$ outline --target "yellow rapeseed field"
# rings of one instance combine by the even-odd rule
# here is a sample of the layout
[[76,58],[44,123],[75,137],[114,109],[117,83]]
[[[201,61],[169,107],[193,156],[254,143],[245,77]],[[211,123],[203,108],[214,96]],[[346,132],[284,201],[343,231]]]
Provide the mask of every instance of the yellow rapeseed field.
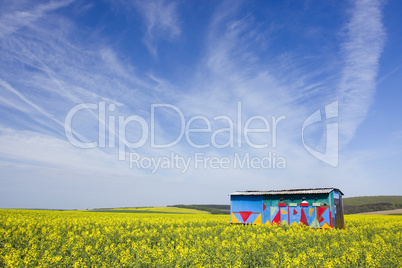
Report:
[[401,242],[402,216],[345,216],[346,230],[328,230],[283,226],[257,226],[229,225],[230,216],[169,214],[117,213],[73,211],[40,211],[18,210],[0,210],[0,267],[308,267],[402,267],[402,249]]

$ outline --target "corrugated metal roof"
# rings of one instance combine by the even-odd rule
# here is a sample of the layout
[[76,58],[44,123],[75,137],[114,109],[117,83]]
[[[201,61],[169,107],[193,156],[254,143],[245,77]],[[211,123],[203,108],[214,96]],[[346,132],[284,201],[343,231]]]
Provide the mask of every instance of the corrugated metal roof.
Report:
[[283,195],[302,194],[324,194],[329,193],[334,190],[339,191],[343,196],[343,194],[339,189],[335,188],[311,188],[309,189],[299,189],[279,190],[258,191],[238,191],[231,194],[229,195]]

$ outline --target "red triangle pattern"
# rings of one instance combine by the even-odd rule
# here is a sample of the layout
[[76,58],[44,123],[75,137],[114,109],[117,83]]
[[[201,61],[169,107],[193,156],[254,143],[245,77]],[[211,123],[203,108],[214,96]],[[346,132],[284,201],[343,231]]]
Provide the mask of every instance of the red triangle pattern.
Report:
[[325,207],[318,207],[318,216],[317,214],[318,218],[320,218],[327,208]]
[[296,215],[297,213],[297,212],[294,208],[293,210],[293,215]]
[[280,224],[280,211],[279,209],[276,215],[272,221],[274,223]]
[[324,217],[323,219],[322,215],[325,211],[327,208],[325,207],[318,207],[318,213],[317,217],[318,215],[317,219],[318,219],[320,223],[324,221]]
[[303,209],[301,209],[301,215],[300,222],[305,225],[308,226],[308,222],[305,214]]
[[264,202],[263,204],[263,211],[267,210],[266,209],[266,206]]
[[243,222],[246,222],[248,218],[249,218],[252,213],[251,211],[241,211],[239,212],[243,220]]

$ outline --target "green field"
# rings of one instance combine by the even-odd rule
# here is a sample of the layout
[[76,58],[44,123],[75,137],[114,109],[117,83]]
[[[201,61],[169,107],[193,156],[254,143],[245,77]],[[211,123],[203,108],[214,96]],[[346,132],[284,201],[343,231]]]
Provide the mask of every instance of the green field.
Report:
[[361,196],[363,197],[358,197],[344,198],[343,201],[344,210],[345,214],[351,214],[368,212],[375,211],[389,210],[398,209],[402,208],[402,196]]
[[387,203],[398,204],[396,203],[402,204],[402,196],[362,196],[358,197],[354,197],[344,198],[343,200],[343,204],[349,206],[358,206],[370,204],[383,203]]
[[89,210],[89,212],[104,212],[123,213],[157,213],[178,214],[209,214],[208,212],[194,209],[183,208],[173,207],[143,207],[139,208],[121,208],[99,209]]
[[178,205],[174,205],[173,207],[185,208],[190,209],[194,209],[204,211],[206,211],[211,214],[230,214],[230,205],[218,205],[214,204],[198,205],[195,204],[191,205],[186,205],[180,204]]

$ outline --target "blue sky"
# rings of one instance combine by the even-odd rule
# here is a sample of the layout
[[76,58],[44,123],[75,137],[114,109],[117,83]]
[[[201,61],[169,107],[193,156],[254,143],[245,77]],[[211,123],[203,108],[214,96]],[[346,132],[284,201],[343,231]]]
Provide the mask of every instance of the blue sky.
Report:
[[320,187],[336,187],[342,190],[346,197],[368,195],[401,195],[402,125],[401,121],[402,35],[400,12],[402,5],[400,1],[222,1],[6,1],[0,3],[0,208],[86,208],[208,203],[229,203],[228,194],[237,190],[259,190]]

